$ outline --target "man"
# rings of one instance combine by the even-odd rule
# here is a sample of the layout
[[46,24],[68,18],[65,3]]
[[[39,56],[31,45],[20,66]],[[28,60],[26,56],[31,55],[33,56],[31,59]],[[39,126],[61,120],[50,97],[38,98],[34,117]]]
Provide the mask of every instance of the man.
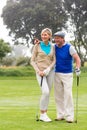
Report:
[[65,119],[68,123],[72,123],[74,120],[74,109],[72,93],[73,77],[73,59],[75,60],[76,66],[76,75],[78,75],[79,77],[80,71],[80,59],[76,51],[73,46],[69,43],[65,43],[65,33],[64,33],[60,31],[61,32],[56,32],[54,35],[54,40],[56,44],[55,45],[55,51],[56,61],[55,68],[54,85],[54,92],[56,105],[57,113],[57,118],[55,119],[56,121],[63,120]]

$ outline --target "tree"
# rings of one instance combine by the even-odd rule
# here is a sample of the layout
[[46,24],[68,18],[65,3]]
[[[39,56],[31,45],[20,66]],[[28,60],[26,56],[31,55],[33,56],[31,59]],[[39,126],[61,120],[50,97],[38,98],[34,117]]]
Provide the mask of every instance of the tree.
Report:
[[8,43],[4,42],[4,40],[0,39],[0,58],[1,62],[4,56],[5,57],[7,53],[11,52],[11,49]]
[[87,57],[87,1],[85,0],[65,0],[66,6],[65,8],[67,9],[69,16],[70,21],[71,19],[71,26],[73,26],[73,31],[75,38],[74,42],[73,42],[76,49],[81,59],[81,63],[83,67],[84,65],[85,60]]
[[35,36],[39,38],[40,38],[40,33],[43,28],[48,27],[52,29],[54,34],[55,31],[62,29],[64,27],[67,20],[67,17],[66,12],[64,8],[63,1],[57,0],[8,0],[6,5],[3,10],[2,17],[4,21],[4,24],[8,26],[7,27],[9,30],[9,35],[14,36],[15,41],[19,39],[20,38],[25,39],[25,40],[28,46],[29,41],[33,39]]

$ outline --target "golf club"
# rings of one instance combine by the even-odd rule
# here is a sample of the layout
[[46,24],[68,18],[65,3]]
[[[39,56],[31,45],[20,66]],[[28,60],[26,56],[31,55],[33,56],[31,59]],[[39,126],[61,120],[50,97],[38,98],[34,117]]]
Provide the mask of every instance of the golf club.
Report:
[[[38,105],[37,107],[36,117],[36,121],[39,121],[38,112]],[[42,87],[43,79],[43,75],[41,78],[40,86]]]
[[77,123],[78,115],[78,92],[79,80],[79,76],[77,76],[77,87],[76,100],[76,118],[75,123]]

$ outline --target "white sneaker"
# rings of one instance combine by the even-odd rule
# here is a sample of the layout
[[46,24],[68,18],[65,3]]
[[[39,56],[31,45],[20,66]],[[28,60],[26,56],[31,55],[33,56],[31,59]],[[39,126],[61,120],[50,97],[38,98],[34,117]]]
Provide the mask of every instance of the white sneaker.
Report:
[[67,117],[66,122],[71,123],[75,122],[74,121],[72,118],[68,118]]
[[46,113],[43,114],[41,114],[40,117],[40,121],[49,122],[53,121],[48,117]]

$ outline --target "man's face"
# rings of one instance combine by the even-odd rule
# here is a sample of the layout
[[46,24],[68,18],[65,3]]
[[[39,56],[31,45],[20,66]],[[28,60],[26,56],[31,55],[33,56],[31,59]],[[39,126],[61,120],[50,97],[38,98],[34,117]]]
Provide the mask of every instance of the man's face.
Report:
[[54,36],[54,40],[55,42],[58,46],[62,46],[64,43],[64,38],[58,36]]

